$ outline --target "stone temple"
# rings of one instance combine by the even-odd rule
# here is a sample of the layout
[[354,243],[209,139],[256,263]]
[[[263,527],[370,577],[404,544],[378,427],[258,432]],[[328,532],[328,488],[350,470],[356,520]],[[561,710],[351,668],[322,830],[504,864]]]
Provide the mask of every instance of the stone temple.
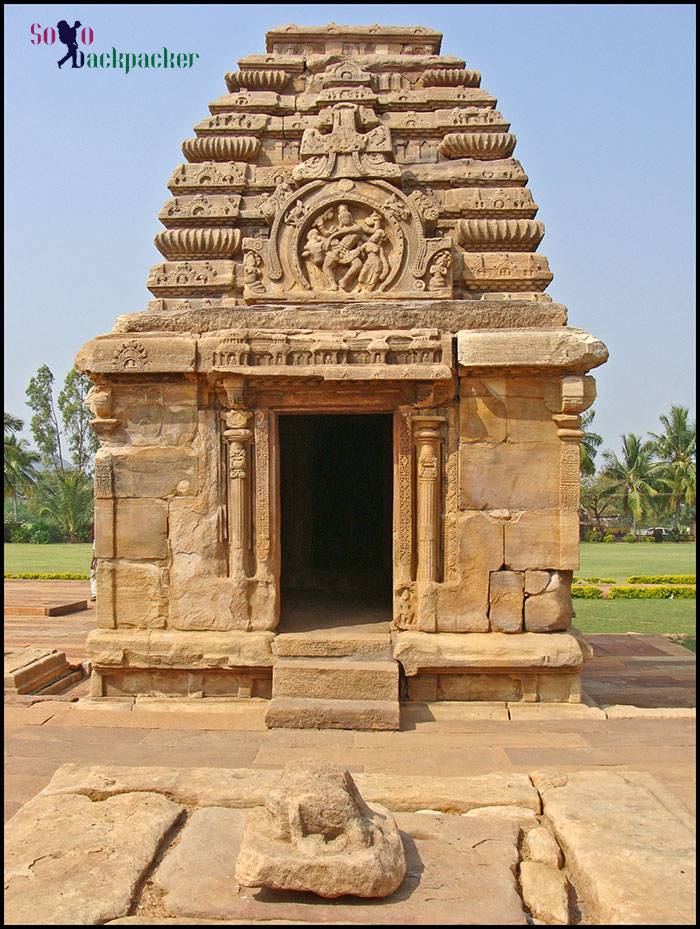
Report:
[[587,647],[572,626],[571,577],[578,564],[579,416],[596,397],[590,370],[607,360],[605,345],[567,322],[567,310],[543,293],[553,277],[538,247],[544,230],[507,122],[464,60],[440,53],[441,34],[425,27],[331,26],[287,26],[266,34],[266,54],[245,57],[182,148],[186,161],[172,172],[155,242],[163,257],[147,277],[152,298],[145,311],[119,317],[112,332],[87,342],[76,364],[95,381],[89,400],[101,445],[95,467],[98,628],[89,637],[93,698],[156,695],[268,700],[268,726],[399,728],[400,700],[577,702]]

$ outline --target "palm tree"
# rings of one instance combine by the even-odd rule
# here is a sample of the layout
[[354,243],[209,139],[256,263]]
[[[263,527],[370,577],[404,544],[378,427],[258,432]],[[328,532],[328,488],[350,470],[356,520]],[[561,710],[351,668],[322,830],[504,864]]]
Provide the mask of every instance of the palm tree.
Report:
[[22,420],[5,411],[4,416],[4,498],[11,497],[13,502],[13,513],[16,521],[18,517],[17,510],[17,497],[26,494],[35,483],[38,475],[35,465],[39,463],[40,457],[37,453],[31,450],[26,439],[18,439],[16,435],[24,426]]
[[614,452],[607,450],[603,452],[604,467],[603,472],[610,482],[606,494],[619,496],[623,513],[631,517],[633,534],[637,535],[637,523],[645,515],[651,511],[654,499],[659,492],[660,480],[660,465],[653,460],[656,445],[650,441],[643,442],[640,436],[628,434],[622,436],[622,454],[619,458]]
[[672,406],[669,415],[660,416],[660,420],[664,428],[662,434],[651,433],[656,454],[662,465],[662,481],[669,491],[669,503],[673,513],[673,529],[679,533],[681,508],[684,503],[689,507],[694,507],[696,500],[696,425],[688,421],[689,412],[687,408]]
[[580,444],[580,470],[582,475],[591,476],[595,473],[595,458],[599,447],[602,443],[603,439],[600,435],[592,431],[590,427],[595,416],[595,411],[589,410],[581,415],[580,421],[583,434]]
[[21,431],[24,425],[22,420],[4,411],[4,437],[7,439],[14,433]]
[[70,542],[78,542],[78,532],[92,517],[93,483],[85,474],[77,470],[65,471],[65,476],[47,472],[43,474],[32,496],[32,507],[39,517],[47,517],[60,525]]

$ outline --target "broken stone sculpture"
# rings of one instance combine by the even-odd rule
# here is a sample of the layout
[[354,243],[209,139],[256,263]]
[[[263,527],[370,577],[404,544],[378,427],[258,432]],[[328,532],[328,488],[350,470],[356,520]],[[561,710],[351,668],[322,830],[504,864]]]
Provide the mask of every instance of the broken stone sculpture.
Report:
[[287,766],[278,786],[270,790],[263,807],[254,809],[249,815],[235,869],[235,879],[240,885],[278,890],[310,891],[322,897],[333,898],[345,895],[373,898],[390,896],[401,884],[407,870],[402,841],[394,819],[387,809],[377,804],[366,805],[348,771],[330,764],[307,769]]

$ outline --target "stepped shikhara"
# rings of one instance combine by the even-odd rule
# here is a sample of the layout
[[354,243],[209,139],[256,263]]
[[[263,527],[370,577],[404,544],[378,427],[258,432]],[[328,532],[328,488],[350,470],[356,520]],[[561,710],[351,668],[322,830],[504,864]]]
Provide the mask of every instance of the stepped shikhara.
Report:
[[591,369],[608,358],[602,342],[567,323],[566,309],[543,293],[553,277],[538,248],[544,232],[507,122],[464,60],[440,53],[441,35],[425,27],[287,27],[267,33],[267,54],[245,57],[182,148],[186,161],[172,172],[156,244],[163,257],[147,277],[152,298],[146,311],[119,317],[112,333],[86,343],[76,362],[96,382],[89,399],[101,445],[95,463],[98,629],[89,637],[94,697],[156,693],[270,698],[269,725],[397,726],[399,686],[406,699],[577,701],[585,646],[571,627],[571,571],[578,566],[579,416],[595,399]]

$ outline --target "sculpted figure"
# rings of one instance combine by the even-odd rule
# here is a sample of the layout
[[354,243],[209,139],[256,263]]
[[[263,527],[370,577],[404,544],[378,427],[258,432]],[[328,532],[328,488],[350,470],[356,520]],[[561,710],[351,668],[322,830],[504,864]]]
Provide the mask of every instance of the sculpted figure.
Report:
[[365,257],[365,261],[359,273],[358,280],[358,291],[373,291],[389,273],[389,264],[384,252],[382,244],[386,237],[383,229],[377,229],[371,236],[368,242],[362,246],[362,251]]

